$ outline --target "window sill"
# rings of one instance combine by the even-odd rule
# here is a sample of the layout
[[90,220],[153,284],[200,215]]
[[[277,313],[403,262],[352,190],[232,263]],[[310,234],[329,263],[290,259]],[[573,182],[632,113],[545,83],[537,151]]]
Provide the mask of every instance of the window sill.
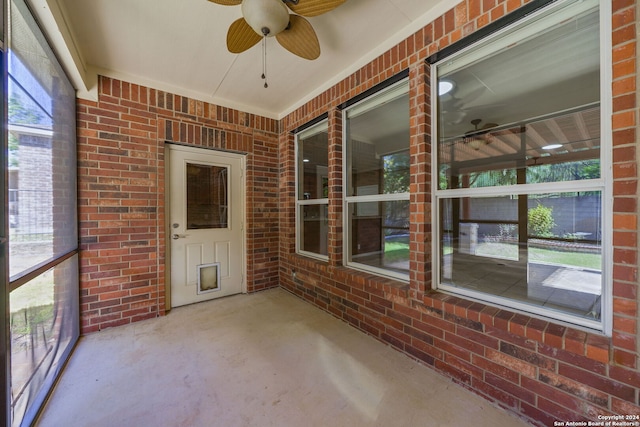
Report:
[[324,262],[328,262],[328,256],[317,254],[310,252],[298,251],[297,253],[296,251],[296,256],[306,259],[316,260],[317,261]]
[[384,293],[407,298],[410,285],[406,282],[392,278],[382,276],[372,273],[359,270],[343,266],[335,268],[335,277],[337,281],[350,283],[355,287],[356,283],[358,288],[366,288],[366,290],[376,289]]

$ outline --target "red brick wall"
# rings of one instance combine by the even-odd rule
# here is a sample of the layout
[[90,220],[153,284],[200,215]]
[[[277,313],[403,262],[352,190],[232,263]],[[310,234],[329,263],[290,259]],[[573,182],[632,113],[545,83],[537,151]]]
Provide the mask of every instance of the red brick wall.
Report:
[[[637,69],[638,63],[636,37],[638,28],[636,0],[613,0],[613,65],[613,135],[604,135],[603,140],[612,141],[614,209],[613,226],[613,335],[607,337],[431,291],[431,150],[429,66],[424,63],[428,56],[523,5],[524,0],[466,0],[390,50],[281,120],[280,153],[280,283],[284,288],[430,366],[467,388],[539,425],[551,426],[556,421],[596,420],[597,415],[620,414],[640,414],[640,378],[638,328],[638,157],[636,151],[638,124]],[[410,71],[411,171],[410,280],[407,284],[342,267],[342,123],[338,105],[405,69]],[[330,224],[329,231],[329,263],[295,255],[294,192],[295,173],[292,136],[287,132],[328,111],[329,115]]]
[[99,81],[98,102],[78,100],[78,168],[81,281],[81,316],[82,334],[165,314],[165,252],[166,248],[164,195],[165,181],[164,144],[169,141],[204,147],[247,153],[247,202],[246,206],[247,252],[247,291],[252,292],[278,285],[278,251],[273,242],[278,240],[278,215],[276,198],[278,194],[278,121],[103,77]]

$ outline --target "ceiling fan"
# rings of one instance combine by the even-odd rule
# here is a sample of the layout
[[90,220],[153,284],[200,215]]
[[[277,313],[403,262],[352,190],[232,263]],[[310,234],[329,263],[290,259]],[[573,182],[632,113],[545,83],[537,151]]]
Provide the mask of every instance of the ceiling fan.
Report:
[[483,145],[487,145],[493,142],[495,137],[490,133],[490,129],[497,127],[499,125],[496,123],[485,123],[483,126],[479,127],[480,123],[482,123],[482,119],[474,119],[470,122],[475,128],[466,132],[462,139],[463,143],[468,145],[475,150],[479,150]]
[[[214,3],[222,5],[241,5],[243,17],[232,23],[227,34],[227,46],[229,51],[233,53],[241,53],[252,47],[260,41],[275,36],[277,40],[286,50],[304,59],[313,60],[320,56],[320,46],[315,32],[308,20],[304,18],[317,16],[332,10],[347,0],[208,0]],[[290,14],[289,10],[295,13]]]

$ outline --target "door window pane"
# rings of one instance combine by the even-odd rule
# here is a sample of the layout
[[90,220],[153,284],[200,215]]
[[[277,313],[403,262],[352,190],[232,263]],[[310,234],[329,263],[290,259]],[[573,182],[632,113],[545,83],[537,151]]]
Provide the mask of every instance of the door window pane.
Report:
[[201,229],[224,228],[228,228],[228,171],[226,167],[193,164],[189,163],[187,167],[187,229]]

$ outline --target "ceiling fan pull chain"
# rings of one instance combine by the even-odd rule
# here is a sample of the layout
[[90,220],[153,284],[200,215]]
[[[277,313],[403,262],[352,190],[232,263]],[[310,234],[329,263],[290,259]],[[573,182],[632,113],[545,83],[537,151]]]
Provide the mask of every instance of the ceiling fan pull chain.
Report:
[[268,31],[263,37],[262,44],[263,58],[263,66],[262,79],[265,80],[264,84],[264,88],[268,88],[267,77],[267,55],[266,48],[267,38],[266,34],[268,34]]

